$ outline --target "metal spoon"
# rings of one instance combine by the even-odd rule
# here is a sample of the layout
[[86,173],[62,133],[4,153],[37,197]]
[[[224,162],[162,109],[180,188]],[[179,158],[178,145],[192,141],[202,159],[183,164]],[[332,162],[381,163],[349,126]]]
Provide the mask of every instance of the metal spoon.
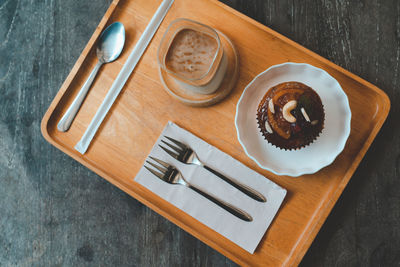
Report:
[[64,132],[68,130],[70,126],[81,106],[90,88],[90,87],[100,68],[104,63],[108,63],[113,61],[117,59],[121,53],[124,46],[125,40],[125,30],[123,24],[119,22],[115,22],[109,26],[104,30],[100,36],[97,47],[96,51],[98,59],[98,62],[89,76],[89,77],[78,93],[71,105],[66,112],[59,122],[57,126],[58,130]]

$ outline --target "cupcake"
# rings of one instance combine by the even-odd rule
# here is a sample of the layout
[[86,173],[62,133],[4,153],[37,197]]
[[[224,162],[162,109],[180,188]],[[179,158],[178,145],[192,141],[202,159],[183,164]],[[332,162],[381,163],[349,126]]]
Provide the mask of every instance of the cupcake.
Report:
[[295,82],[286,82],[277,85],[269,89],[259,104],[257,112],[257,117],[258,125],[262,135],[268,142],[277,147],[286,150],[299,149],[308,145],[316,139],[322,131],[324,124],[325,112],[320,97],[313,89],[303,83]]

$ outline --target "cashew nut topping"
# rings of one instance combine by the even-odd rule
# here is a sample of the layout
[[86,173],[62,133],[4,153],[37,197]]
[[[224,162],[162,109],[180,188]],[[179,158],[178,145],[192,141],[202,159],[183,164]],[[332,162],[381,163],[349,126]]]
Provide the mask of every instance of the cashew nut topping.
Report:
[[316,125],[318,122],[318,120],[315,120],[311,122],[311,125]]
[[301,111],[302,113],[307,122],[310,122],[310,119],[304,108],[302,106]]
[[282,110],[283,116],[283,118],[287,121],[291,123],[292,123],[296,122],[296,118],[290,113],[293,109],[295,109],[297,105],[297,101],[296,100],[292,100],[288,102],[283,106],[283,112]]
[[271,98],[268,104],[269,108],[269,109],[273,115],[275,113],[273,101]]
[[273,132],[273,131],[268,122],[266,120],[265,122],[265,127],[268,133],[272,134]]

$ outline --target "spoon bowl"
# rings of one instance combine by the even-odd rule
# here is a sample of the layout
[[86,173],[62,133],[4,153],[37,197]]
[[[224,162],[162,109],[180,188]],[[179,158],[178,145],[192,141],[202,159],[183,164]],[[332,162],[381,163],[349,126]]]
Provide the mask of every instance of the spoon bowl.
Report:
[[99,61],[104,63],[108,63],[113,61],[117,59],[121,53],[123,49],[125,41],[125,30],[123,24],[119,22],[115,22],[109,26],[104,30],[100,36],[96,51]]
[[58,130],[63,132],[67,131],[70,127],[86,96],[90,88],[92,83],[98,72],[100,68],[103,64],[111,62],[117,59],[121,53],[123,49],[125,41],[125,29],[122,23],[116,22],[108,26],[102,33],[99,38],[98,43],[96,50],[98,61],[96,65],[89,76],[87,80],[78,93],[71,105],[66,112],[59,122],[57,126]]

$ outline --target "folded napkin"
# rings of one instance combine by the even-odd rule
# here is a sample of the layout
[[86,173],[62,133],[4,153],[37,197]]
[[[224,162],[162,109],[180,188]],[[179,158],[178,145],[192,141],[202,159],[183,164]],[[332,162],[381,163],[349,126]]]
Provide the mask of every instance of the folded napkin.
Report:
[[[250,169],[238,161],[173,123],[169,121],[161,135],[152,149],[150,155],[173,165],[179,169],[185,180],[206,192],[247,212],[252,216],[253,221],[249,222],[243,221],[189,188],[181,185],[171,185],[161,180],[142,167],[134,180],[199,221],[233,242],[252,254],[271,223],[281,204],[286,194],[286,190],[254,171]],[[199,166],[183,164],[170,156],[158,146],[164,136],[168,136],[180,141],[189,146],[196,152],[202,162],[225,175],[262,193],[268,200],[264,203],[254,200],[205,169]]]

